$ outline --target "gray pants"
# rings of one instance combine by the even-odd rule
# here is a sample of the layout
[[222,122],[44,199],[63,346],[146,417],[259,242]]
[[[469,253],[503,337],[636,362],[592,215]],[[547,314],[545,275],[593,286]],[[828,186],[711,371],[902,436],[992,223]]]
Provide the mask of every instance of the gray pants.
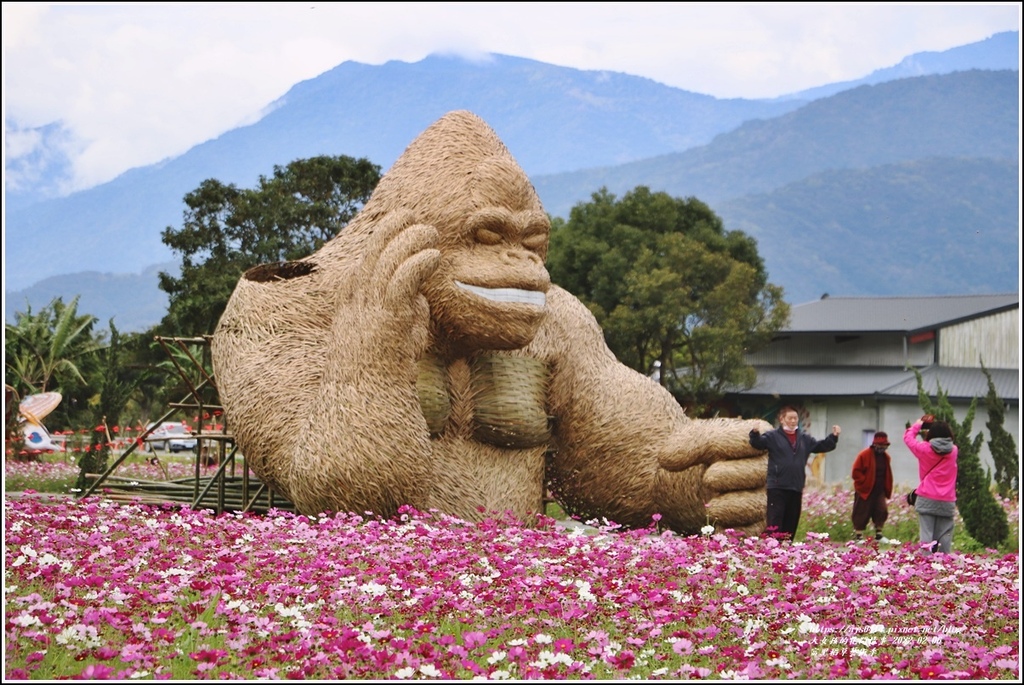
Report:
[[919,531],[921,543],[932,543],[930,549],[933,552],[951,553],[951,549],[954,524],[955,506],[954,502],[939,501],[919,496],[915,506],[919,519]]
[[950,553],[954,526],[954,519],[950,517],[932,515],[918,512],[919,522],[920,542],[925,543],[932,543],[931,552],[937,552]]

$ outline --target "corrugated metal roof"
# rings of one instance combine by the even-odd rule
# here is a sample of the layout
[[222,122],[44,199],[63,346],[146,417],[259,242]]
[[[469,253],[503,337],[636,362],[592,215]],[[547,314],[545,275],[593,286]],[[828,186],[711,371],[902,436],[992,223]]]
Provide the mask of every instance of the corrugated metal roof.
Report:
[[1004,294],[904,297],[831,297],[792,307],[791,323],[782,333],[819,333],[912,332],[932,329],[1019,306],[1019,293]]
[[[922,370],[923,387],[931,396],[935,396],[940,384],[943,391],[951,397],[960,398],[978,397],[981,401],[988,393],[988,383],[981,369],[957,367],[941,367],[935,366]],[[989,369],[997,396],[1006,401],[1019,401],[1020,389],[1020,371],[1011,369]],[[885,388],[882,392],[886,395],[907,395],[916,396],[917,390],[916,379],[912,376],[900,384]]]
[[[734,394],[745,395],[840,397],[917,397],[916,379],[912,371],[902,369],[862,367],[787,367],[757,367],[757,384],[752,388]],[[931,366],[921,370],[924,389],[934,398],[940,385],[950,398],[960,399],[983,398],[988,394],[987,380],[981,369]],[[1019,402],[1020,390],[1020,371],[1011,369],[989,369],[997,395],[1005,401]]]

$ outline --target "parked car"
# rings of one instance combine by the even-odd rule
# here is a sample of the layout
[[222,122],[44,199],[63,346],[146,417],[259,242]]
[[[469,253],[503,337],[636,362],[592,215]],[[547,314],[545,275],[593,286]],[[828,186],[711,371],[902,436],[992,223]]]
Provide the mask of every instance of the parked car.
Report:
[[172,438],[167,441],[167,447],[173,454],[181,451],[196,451],[197,445],[197,440],[194,438]]
[[179,422],[164,422],[149,435],[146,439],[148,451],[168,450],[174,453],[182,451],[194,451],[197,447],[197,441],[192,435],[190,430],[186,424]]

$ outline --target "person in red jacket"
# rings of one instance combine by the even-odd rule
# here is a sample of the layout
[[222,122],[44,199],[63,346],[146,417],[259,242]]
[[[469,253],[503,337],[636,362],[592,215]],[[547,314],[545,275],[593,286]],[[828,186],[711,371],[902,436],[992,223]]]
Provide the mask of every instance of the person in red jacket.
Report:
[[890,443],[885,432],[875,432],[871,446],[858,453],[853,464],[852,473],[855,493],[852,517],[855,539],[861,540],[869,520],[873,523],[876,541],[885,541],[882,528],[888,517],[888,499],[892,496],[893,480],[891,465],[891,459],[887,452]]

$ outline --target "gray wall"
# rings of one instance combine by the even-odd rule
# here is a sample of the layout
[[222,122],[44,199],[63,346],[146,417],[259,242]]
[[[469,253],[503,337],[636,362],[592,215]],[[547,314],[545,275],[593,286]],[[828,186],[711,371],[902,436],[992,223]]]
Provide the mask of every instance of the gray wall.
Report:
[[[910,489],[918,484],[917,461],[903,442],[905,424],[920,419],[921,411],[916,401],[891,401],[879,402],[852,400],[836,400],[807,406],[811,413],[811,433],[818,438],[824,438],[833,423],[841,426],[842,434],[837,449],[825,456],[823,475],[826,484],[852,487],[851,471],[855,457],[877,429],[887,432],[891,445],[889,452],[893,464],[894,482]],[[994,469],[988,445],[988,433],[985,424],[988,418],[983,402],[979,401],[972,426],[972,436],[982,432],[984,436],[981,451],[982,468]],[[1012,406],[1007,409],[1003,426],[1012,436],[1020,452],[1020,420],[1019,407]],[[969,404],[953,402],[954,412],[957,421],[963,421]]]

